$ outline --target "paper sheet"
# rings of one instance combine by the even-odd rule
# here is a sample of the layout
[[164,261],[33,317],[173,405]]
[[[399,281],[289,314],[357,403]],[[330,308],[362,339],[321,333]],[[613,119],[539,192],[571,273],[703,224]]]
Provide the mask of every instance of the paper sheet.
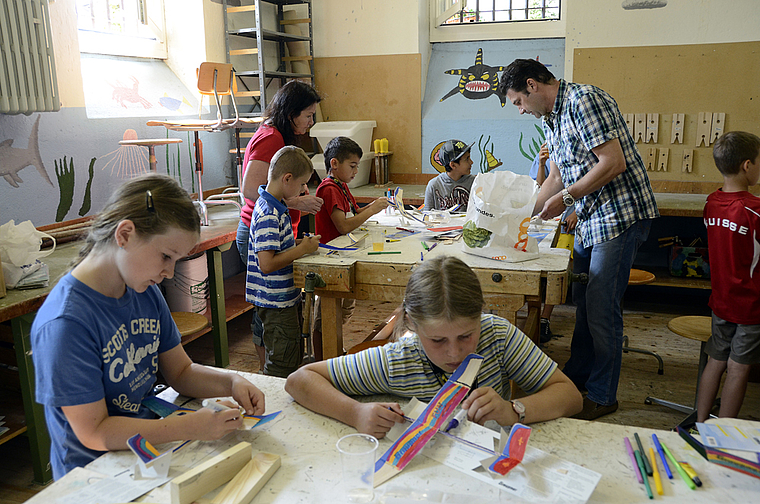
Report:
[[54,504],[109,504],[130,502],[136,499],[155,488],[169,481],[171,477],[137,480],[133,480],[133,470],[111,477],[96,478],[91,476],[87,479],[88,484],[81,486],[76,490],[54,500]]
[[[528,445],[523,462],[501,479],[495,479],[481,468],[480,461],[490,455],[482,451],[454,441],[438,434],[422,450],[421,454],[470,476],[497,487],[531,502],[587,502],[601,478],[601,474],[532,447]],[[487,428],[471,422],[465,423],[450,433],[490,449],[494,449],[498,443],[498,433]],[[415,419],[424,408],[424,403],[413,399],[405,409],[407,415]],[[397,424],[388,434],[389,439],[394,440],[404,431],[408,424]]]

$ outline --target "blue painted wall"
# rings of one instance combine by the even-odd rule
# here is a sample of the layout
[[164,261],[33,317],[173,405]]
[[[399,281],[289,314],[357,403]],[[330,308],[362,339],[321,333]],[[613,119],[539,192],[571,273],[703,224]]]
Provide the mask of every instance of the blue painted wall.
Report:
[[[139,146],[120,146],[119,141],[130,135],[143,139],[167,137],[167,130],[162,127],[147,127],[146,122],[151,119],[170,120],[198,118],[197,92],[188,90],[161,61],[103,57],[81,55],[86,107],[62,107],[60,111],[26,115],[0,115],[0,224],[13,219],[17,222],[31,220],[37,226],[96,213],[102,209],[108,197],[121,182],[148,169],[148,148]],[[235,138],[231,132],[212,133],[200,132],[205,169],[202,181],[204,190],[237,183],[232,159],[228,152]],[[168,131],[168,137],[182,139],[182,144],[156,147],[157,172],[172,174],[190,192],[198,190],[194,183],[194,153],[191,159],[192,133]],[[89,190],[91,204],[86,206],[90,163],[92,158],[96,158]],[[68,171],[73,159],[73,184],[71,174],[62,177],[64,160]],[[204,118],[215,118],[216,112],[205,107]],[[39,151],[40,163],[24,165],[35,161],[35,150]],[[39,118],[38,132],[36,142],[32,133]],[[51,183],[42,175],[43,170]]]
[[[520,116],[517,109],[507,100],[503,107],[497,94],[486,91],[474,91],[474,95],[488,95],[480,99],[469,99],[457,89],[461,76],[444,73],[450,70],[467,70],[475,65],[478,49],[482,49],[482,64],[492,68],[505,67],[517,58],[537,58],[547,66],[558,79],[564,77],[564,39],[536,39],[530,40],[490,41],[434,44],[428,72],[422,111],[422,173],[438,173],[431,154],[440,143],[453,138],[475,143],[472,150],[473,173],[479,172],[484,158],[483,150],[487,150],[503,163],[498,169],[505,169],[522,174],[528,174],[531,162],[522,154],[520,147],[529,154],[534,141],[540,142],[540,135],[536,127],[540,127],[540,121],[529,115]],[[447,94],[456,89],[456,93],[442,100]],[[502,74],[498,71],[499,80]]]

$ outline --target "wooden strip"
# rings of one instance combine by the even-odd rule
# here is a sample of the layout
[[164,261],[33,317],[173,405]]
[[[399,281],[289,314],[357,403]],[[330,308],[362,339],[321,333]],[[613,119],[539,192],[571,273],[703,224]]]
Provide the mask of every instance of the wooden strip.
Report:
[[281,60],[286,62],[297,61],[311,61],[313,57],[309,56],[294,56],[290,57],[282,57]]
[[170,483],[171,504],[189,504],[228,481],[252,459],[251,443],[242,442],[175,478]]
[[246,12],[255,11],[255,4],[250,4],[252,5],[232,6],[228,6],[227,9],[227,13],[233,13]]
[[303,18],[299,19],[284,19],[279,21],[280,25],[304,24],[311,23],[311,18]]
[[258,48],[248,48],[244,49],[238,49],[230,50],[229,53],[231,55],[241,55],[258,54]]
[[262,452],[255,455],[251,461],[234,477],[216,497],[213,501],[213,504],[242,504],[250,502],[282,464],[279,456],[269,453]]
[[239,91],[235,93],[236,98],[237,97],[259,97],[261,93],[259,92],[261,91]]

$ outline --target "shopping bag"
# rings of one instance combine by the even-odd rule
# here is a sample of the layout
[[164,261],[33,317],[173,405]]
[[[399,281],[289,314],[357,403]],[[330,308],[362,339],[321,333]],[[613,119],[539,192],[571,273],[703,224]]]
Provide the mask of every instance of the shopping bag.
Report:
[[[36,229],[31,221],[27,220],[17,225],[11,220],[0,227],[0,260],[2,264],[4,281],[8,288],[20,288],[21,284],[30,287],[36,287],[47,283],[48,267],[37,260],[52,253],[55,248],[55,239],[49,235]],[[53,247],[47,250],[40,251],[43,237],[50,238],[53,242]],[[25,279],[29,280],[27,284],[23,284]]]
[[471,189],[465,222],[463,226],[463,250],[471,254],[509,262],[519,262],[538,258],[538,244],[536,239],[528,235],[528,229],[539,188],[533,179],[526,175],[518,175],[508,170],[477,174]]

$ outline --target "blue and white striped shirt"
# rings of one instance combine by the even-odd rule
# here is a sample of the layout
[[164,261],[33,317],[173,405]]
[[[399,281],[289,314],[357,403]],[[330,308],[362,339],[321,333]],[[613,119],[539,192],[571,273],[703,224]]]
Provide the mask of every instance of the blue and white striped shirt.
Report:
[[[416,335],[403,337],[398,341],[379,347],[373,347],[358,353],[341,356],[327,361],[329,376],[337,389],[349,395],[371,395],[388,393],[404,397],[416,397],[423,401],[430,401],[440,389],[448,375],[439,380]],[[508,400],[511,394],[509,383],[510,378],[527,393],[531,394],[540,390],[557,368],[557,364],[545,354],[523,333],[505,319],[489,314],[481,314],[481,335],[475,351],[484,358],[477,377],[477,387],[492,387],[503,399]]]
[[247,302],[266,308],[286,308],[296,305],[300,299],[300,290],[294,287],[292,263],[277,271],[265,275],[261,271],[257,252],[271,250],[279,253],[295,246],[295,242],[290,218],[287,207],[283,202],[278,200],[265,190],[265,186],[261,186],[252,217],[252,223],[248,248],[248,259],[246,285],[246,298]]
[[561,80],[559,89],[553,109],[548,118],[544,118],[543,126],[551,159],[558,166],[565,187],[569,187],[589,172],[599,161],[591,150],[611,140],[618,138],[626,161],[626,170],[604,186],[577,201],[575,207],[578,218],[576,235],[585,248],[618,237],[636,221],[660,217],[643,161],[614,99],[606,92],[594,86],[571,83]]

